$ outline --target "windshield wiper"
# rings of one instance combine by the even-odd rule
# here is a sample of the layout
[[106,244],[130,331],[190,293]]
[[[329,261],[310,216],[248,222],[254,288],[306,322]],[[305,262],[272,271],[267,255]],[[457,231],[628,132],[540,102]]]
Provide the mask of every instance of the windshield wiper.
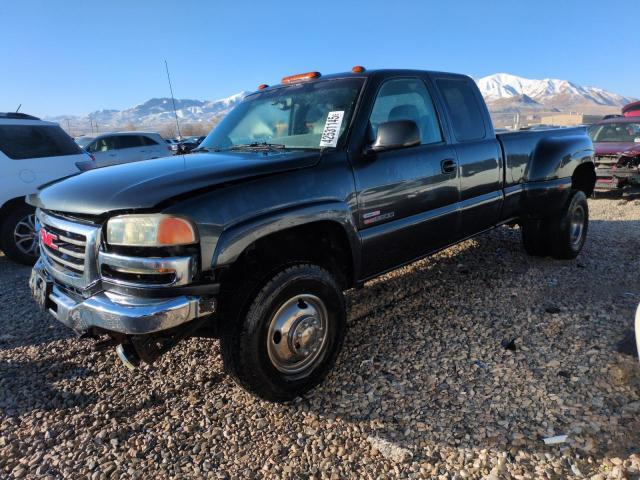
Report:
[[235,145],[229,148],[229,150],[247,150],[262,151],[277,150],[286,149],[286,145],[282,144],[276,144],[264,142],[258,143],[260,142],[254,142],[252,143]]

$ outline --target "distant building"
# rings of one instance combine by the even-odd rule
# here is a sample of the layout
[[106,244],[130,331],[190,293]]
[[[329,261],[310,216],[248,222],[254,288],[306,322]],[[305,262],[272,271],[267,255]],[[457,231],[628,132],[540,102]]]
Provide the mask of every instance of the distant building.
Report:
[[560,113],[551,115],[542,116],[539,123],[564,126],[573,125],[592,124],[600,121],[603,117],[603,115],[592,115],[577,113]]

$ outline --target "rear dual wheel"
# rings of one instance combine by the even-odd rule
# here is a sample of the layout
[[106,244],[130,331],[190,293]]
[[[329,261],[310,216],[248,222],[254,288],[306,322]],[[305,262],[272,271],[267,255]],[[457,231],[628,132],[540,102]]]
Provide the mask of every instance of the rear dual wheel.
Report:
[[588,229],[589,215],[587,199],[582,191],[574,190],[559,214],[542,219],[528,220],[522,224],[522,237],[524,248],[530,255],[539,256],[552,256],[559,259],[572,259],[577,257],[585,243]]
[[298,264],[282,268],[258,285],[257,294],[240,313],[235,322],[228,320],[222,335],[222,351],[225,368],[241,386],[258,397],[271,401],[287,401],[303,394],[321,382],[333,366],[343,343],[346,327],[344,298],[340,287],[331,274],[320,266],[309,264]]

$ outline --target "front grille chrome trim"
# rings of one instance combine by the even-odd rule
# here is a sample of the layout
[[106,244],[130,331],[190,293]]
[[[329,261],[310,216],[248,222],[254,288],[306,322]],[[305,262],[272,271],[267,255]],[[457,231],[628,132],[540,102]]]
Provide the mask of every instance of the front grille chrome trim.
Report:
[[[50,214],[38,208],[36,215],[39,222],[45,229],[48,227],[68,233],[68,235],[57,234],[59,240],[78,247],[84,247],[84,254],[59,246],[57,251],[48,248],[40,242],[41,257],[52,277],[61,283],[81,291],[86,290],[100,279],[97,262],[102,228],[98,225],[89,225],[72,222]],[[85,241],[70,237],[83,237]],[[69,256],[63,259],[62,255]]]
[[66,255],[76,258],[81,259],[84,261],[85,255],[86,254],[76,252],[64,248],[59,246],[58,251]]
[[173,280],[169,283],[164,283],[158,284],[147,282],[142,279],[139,281],[128,281],[116,278],[104,278],[108,281],[120,285],[144,288],[153,287],[183,286],[192,283],[194,277],[196,266],[196,260],[194,256],[154,258],[138,257],[133,257],[99,251],[98,260],[99,267],[101,272],[103,266],[107,266],[117,272],[136,274],[140,275],[144,278],[145,275],[154,275],[170,273],[173,274]]
[[69,243],[77,246],[86,247],[86,242],[81,241],[73,239],[70,238],[62,235],[60,235],[59,238],[67,243]]
[[[44,246],[45,251],[49,259],[53,261],[80,273],[84,273],[84,256],[82,256],[82,263],[79,264],[65,259],[55,253],[55,251],[51,249],[47,246]],[[61,249],[57,250],[64,254],[64,249],[59,248]]]

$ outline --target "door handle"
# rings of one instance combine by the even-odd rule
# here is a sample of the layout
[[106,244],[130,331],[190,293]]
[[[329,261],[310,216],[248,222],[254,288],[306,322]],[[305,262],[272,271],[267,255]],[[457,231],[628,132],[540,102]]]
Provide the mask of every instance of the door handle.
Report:
[[453,173],[456,171],[457,166],[456,162],[452,159],[446,159],[441,161],[441,168],[442,172],[446,174]]

